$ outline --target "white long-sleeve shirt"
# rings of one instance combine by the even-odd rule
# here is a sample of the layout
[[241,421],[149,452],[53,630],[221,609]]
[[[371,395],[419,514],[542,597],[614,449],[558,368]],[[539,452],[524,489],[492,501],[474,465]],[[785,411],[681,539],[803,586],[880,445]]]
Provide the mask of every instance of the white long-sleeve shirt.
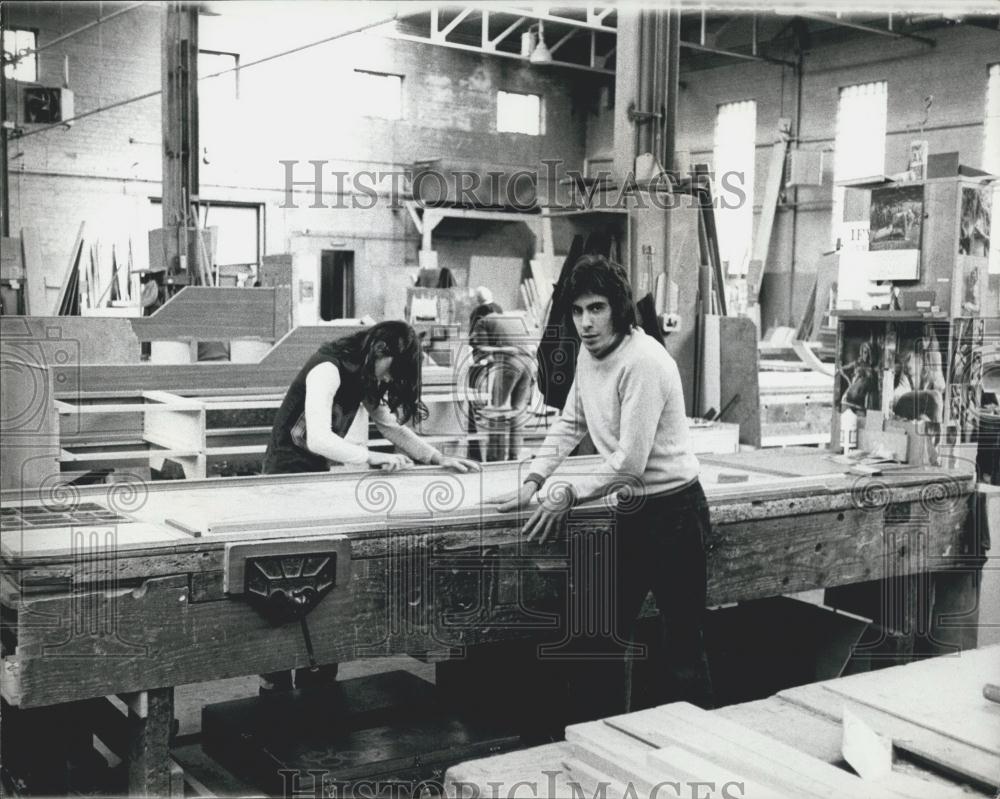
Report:
[[[529,472],[544,479],[551,475],[588,432],[603,462],[603,468],[588,466],[586,472],[564,467],[557,476],[572,485],[581,502],[629,485],[640,495],[666,493],[681,487],[697,477],[700,465],[691,450],[680,375],[675,361],[660,344],[636,327],[609,353],[599,359],[582,347],[577,360],[575,378],[562,413],[548,434]],[[556,492],[558,480],[554,478],[547,491]]]
[[[367,462],[368,448],[348,441],[335,433],[329,428],[330,407],[340,385],[340,375],[336,366],[330,362],[315,366],[306,379],[307,394],[304,414],[306,418],[304,446],[312,452],[336,463],[359,465]],[[384,403],[374,407],[367,403],[362,403],[382,435],[404,453],[421,463],[428,463],[437,451],[412,430],[399,424],[395,416]],[[310,426],[309,421],[311,416],[317,423]]]

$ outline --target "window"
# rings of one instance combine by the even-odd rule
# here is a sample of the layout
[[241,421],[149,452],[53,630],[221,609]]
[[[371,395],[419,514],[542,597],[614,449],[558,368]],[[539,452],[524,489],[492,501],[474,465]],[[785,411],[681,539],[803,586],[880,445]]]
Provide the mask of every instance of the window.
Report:
[[[199,205],[199,220],[201,225],[217,229],[215,260],[218,267],[255,266],[260,260],[261,240],[261,206],[254,204],[220,203],[202,201]],[[151,198],[147,220],[147,230],[162,228],[162,202],[160,198]]]
[[[198,59],[199,95],[209,94],[231,100],[239,98],[239,54],[205,50],[199,50]],[[218,77],[208,77],[214,75]],[[220,75],[216,73],[225,73]]]
[[[756,101],[748,100],[719,105],[714,138],[715,197],[718,203],[716,216],[721,260],[728,263],[728,275],[746,275],[752,249],[753,223],[753,196],[755,168]],[[746,198],[741,203],[733,187],[741,187]]]
[[1000,63],[989,66],[984,133],[984,155],[982,168],[992,174],[1000,174]]
[[260,206],[201,202],[199,208],[201,226],[217,227],[216,262],[218,266],[257,265],[259,258]]
[[37,33],[33,30],[12,28],[4,30],[2,41],[4,62],[14,59],[17,55],[26,51],[31,51],[29,55],[22,57],[13,64],[5,67],[7,77],[15,80],[27,82],[37,82],[37,55],[34,51],[37,46]]
[[[983,169],[992,174],[1000,174],[1000,63],[989,66],[987,95],[984,130],[984,146]],[[988,270],[989,274],[1000,274],[1000,221],[1000,184],[995,184],[992,194],[993,234],[990,238],[989,265]]]
[[497,132],[511,132],[537,136],[543,133],[542,124],[542,104],[540,95],[512,93],[499,91],[497,95]]
[[[238,128],[240,124],[237,105],[239,94],[239,54],[200,50],[198,56],[198,105],[199,143],[202,149],[204,165],[214,164],[232,157],[234,151],[233,142],[240,140]],[[210,78],[220,72],[225,73]]]
[[[881,81],[872,83],[854,85],[841,88],[839,98],[836,123],[834,165],[834,182],[882,175],[885,167],[885,144],[887,120],[887,82]],[[844,187],[835,185],[833,192],[833,208],[831,232],[831,241],[835,247],[841,236],[844,219]]]
[[392,120],[402,119],[402,86],[403,76],[399,75],[355,70],[354,75],[354,94],[352,104],[361,115]]

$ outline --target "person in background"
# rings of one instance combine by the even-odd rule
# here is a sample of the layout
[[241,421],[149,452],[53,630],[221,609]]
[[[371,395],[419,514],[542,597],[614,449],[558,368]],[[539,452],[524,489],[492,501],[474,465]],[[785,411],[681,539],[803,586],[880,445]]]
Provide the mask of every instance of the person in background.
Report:
[[469,326],[470,334],[475,328],[477,322],[483,317],[491,313],[503,313],[502,307],[495,302],[491,290],[483,286],[479,286],[475,291],[473,296],[474,302],[474,308],[470,315]]
[[[327,472],[335,464],[395,471],[411,467],[415,462],[436,465],[460,473],[480,470],[479,464],[465,459],[447,456],[426,442],[404,424],[425,417],[426,411],[420,400],[421,354],[420,340],[413,328],[403,321],[386,321],[320,347],[306,362],[292,382],[276,414],[263,465],[264,474]],[[363,406],[381,433],[399,451],[384,454],[345,439],[357,413]],[[337,663],[310,669],[299,669],[295,677],[296,688],[332,683],[336,677]],[[282,671],[262,675],[261,693],[292,689],[292,672]]]
[[[699,479],[699,464],[690,445],[681,379],[677,364],[665,349],[639,328],[628,279],[623,268],[600,255],[585,255],[574,265],[565,285],[566,309],[582,341],[573,382],[562,414],[553,425],[519,490],[494,499],[500,512],[523,510],[530,514],[522,535],[540,544],[563,533],[574,506],[598,498],[617,499],[610,544],[597,541],[593,555],[605,563],[612,577],[607,587],[609,607],[600,609],[601,618],[613,620],[613,628],[584,634],[572,642],[577,673],[573,720],[601,718],[625,711],[623,654],[642,604],[651,588],[660,612],[660,636],[666,663],[656,690],[656,703],[682,700],[711,707],[713,694],[703,638],[706,597],[705,540],[710,531],[709,509]],[[602,462],[543,492],[546,481],[588,432]],[[575,620],[585,629],[607,627],[598,618]],[[603,571],[602,567],[588,564],[589,571]]]
[[[497,409],[510,407],[510,430],[505,451],[499,453],[500,460],[515,460],[519,459],[523,436],[523,430],[529,414],[535,378],[536,363],[528,343],[527,330],[522,319],[516,316],[505,317],[499,311],[480,316],[470,334],[473,368],[480,369],[472,386],[481,391],[487,388],[491,376],[493,381],[489,405]],[[482,417],[482,407],[472,403],[480,413],[478,421],[482,427],[491,423]]]
[[[478,321],[485,316],[492,313],[503,313],[502,307],[494,301],[493,292],[485,286],[478,286],[473,293],[473,300],[474,306],[469,318],[470,348],[472,344],[471,335]],[[486,383],[488,363],[475,361],[474,353],[469,366],[465,386],[474,393]],[[475,396],[470,396],[468,400],[467,423],[467,432],[472,435],[478,432],[477,418],[478,408],[482,405]],[[470,455],[478,460],[485,460],[478,441],[473,439],[468,446]]]

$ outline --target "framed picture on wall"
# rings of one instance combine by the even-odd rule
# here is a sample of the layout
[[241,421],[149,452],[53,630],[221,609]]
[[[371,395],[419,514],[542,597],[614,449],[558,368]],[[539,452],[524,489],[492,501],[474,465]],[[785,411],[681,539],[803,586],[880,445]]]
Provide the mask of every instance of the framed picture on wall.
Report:
[[921,245],[921,235],[923,223],[924,189],[922,184],[876,188],[871,191],[869,251],[900,250],[919,250]]

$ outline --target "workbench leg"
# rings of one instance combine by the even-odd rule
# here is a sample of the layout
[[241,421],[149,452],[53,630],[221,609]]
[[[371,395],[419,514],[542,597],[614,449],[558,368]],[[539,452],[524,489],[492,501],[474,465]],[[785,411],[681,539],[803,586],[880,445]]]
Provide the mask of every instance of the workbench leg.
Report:
[[970,512],[966,520],[963,540],[960,548],[942,570],[932,572],[932,604],[929,610],[928,633],[918,644],[918,651],[933,656],[950,654],[977,647],[983,570],[988,561],[987,554],[990,548],[989,519],[992,506],[994,517],[999,507],[993,507],[990,503],[1000,501],[1000,495],[991,488],[980,488],[971,500]]
[[126,699],[129,709],[128,788],[130,796],[170,796],[172,783],[169,744],[173,718],[174,697],[172,688],[161,688],[130,695]]
[[941,571],[932,574],[933,588],[933,598],[928,625],[928,635],[918,642],[918,652],[932,656],[952,654],[977,647],[982,570],[980,569]]

